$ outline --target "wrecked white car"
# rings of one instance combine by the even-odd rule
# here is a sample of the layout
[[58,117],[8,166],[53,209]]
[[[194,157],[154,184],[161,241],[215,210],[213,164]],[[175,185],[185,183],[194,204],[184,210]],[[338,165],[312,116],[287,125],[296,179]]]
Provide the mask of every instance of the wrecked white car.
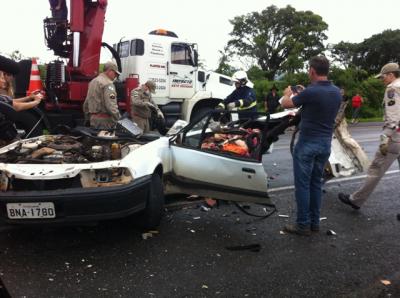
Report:
[[[163,211],[164,194],[185,193],[225,200],[252,202],[271,204],[267,190],[267,175],[261,162],[262,156],[293,121],[295,114],[291,111],[274,114],[271,118],[263,117],[256,120],[230,120],[239,118],[233,112],[221,111],[211,111],[174,134],[167,136],[147,134],[136,136],[123,126],[116,130],[113,135],[99,136],[98,132],[84,127],[72,129],[67,133],[56,135],[47,135],[15,142],[0,149],[0,220],[9,224],[29,224],[83,222],[125,217],[133,215],[142,226],[149,228],[158,226]],[[332,176],[339,176],[342,172],[349,176],[363,169],[354,162],[355,158],[334,139],[335,144],[330,165],[326,166]]]

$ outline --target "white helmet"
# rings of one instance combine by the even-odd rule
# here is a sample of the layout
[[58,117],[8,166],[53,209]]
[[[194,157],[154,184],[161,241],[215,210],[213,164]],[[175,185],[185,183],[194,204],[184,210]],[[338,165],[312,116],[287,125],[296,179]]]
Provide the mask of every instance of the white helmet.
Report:
[[232,81],[236,82],[247,81],[248,81],[247,73],[244,71],[238,71],[234,73],[232,77]]
[[241,86],[247,86],[251,88],[253,87],[253,85],[248,79],[247,74],[246,72],[241,70],[242,71],[238,71],[233,74],[232,79],[233,82],[239,82]]

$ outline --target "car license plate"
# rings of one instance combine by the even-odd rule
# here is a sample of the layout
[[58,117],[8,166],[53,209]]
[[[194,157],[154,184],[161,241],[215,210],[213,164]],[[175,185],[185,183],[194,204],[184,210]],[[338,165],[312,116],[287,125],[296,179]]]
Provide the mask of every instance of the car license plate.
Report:
[[40,202],[36,203],[7,203],[7,213],[9,219],[38,219],[55,218],[56,216],[54,205],[52,202]]

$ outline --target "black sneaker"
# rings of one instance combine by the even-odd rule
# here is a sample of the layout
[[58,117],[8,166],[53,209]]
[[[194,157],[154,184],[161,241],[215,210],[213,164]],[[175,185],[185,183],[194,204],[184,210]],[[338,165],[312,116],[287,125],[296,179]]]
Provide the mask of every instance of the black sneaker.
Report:
[[360,207],[354,204],[350,199],[350,195],[342,193],[339,193],[338,196],[339,200],[343,203],[349,205],[354,209],[356,210],[360,209]]
[[285,226],[284,225],[283,231],[288,233],[295,234],[303,236],[310,236],[311,234],[311,230],[306,228],[301,227],[296,224],[289,224]]

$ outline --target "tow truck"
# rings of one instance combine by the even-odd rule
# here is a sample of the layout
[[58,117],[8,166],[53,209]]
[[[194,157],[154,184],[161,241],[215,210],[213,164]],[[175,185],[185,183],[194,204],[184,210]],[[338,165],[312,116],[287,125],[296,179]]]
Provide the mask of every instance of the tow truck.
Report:
[[[167,128],[171,126],[178,119],[189,121],[218,105],[234,88],[229,76],[199,69],[197,45],[179,39],[175,33],[165,30],[155,30],[144,36],[119,41],[112,46],[102,40],[108,0],[91,1],[79,0],[69,0],[70,19],[45,18],[44,23],[44,34],[46,45],[60,58],[47,64],[45,79],[46,98],[40,108],[24,113],[16,125],[26,130],[34,129],[30,136],[40,135],[44,128],[50,130],[57,125],[64,124],[73,127],[83,122],[82,105],[86,96],[89,82],[99,74],[101,48],[108,49],[122,74],[119,80],[115,82],[119,108],[123,111],[130,111],[130,91],[148,80],[153,80],[158,87],[153,98],[165,115]],[[30,60],[20,61],[21,71],[17,78],[16,95],[24,95],[28,89],[31,64]]]

